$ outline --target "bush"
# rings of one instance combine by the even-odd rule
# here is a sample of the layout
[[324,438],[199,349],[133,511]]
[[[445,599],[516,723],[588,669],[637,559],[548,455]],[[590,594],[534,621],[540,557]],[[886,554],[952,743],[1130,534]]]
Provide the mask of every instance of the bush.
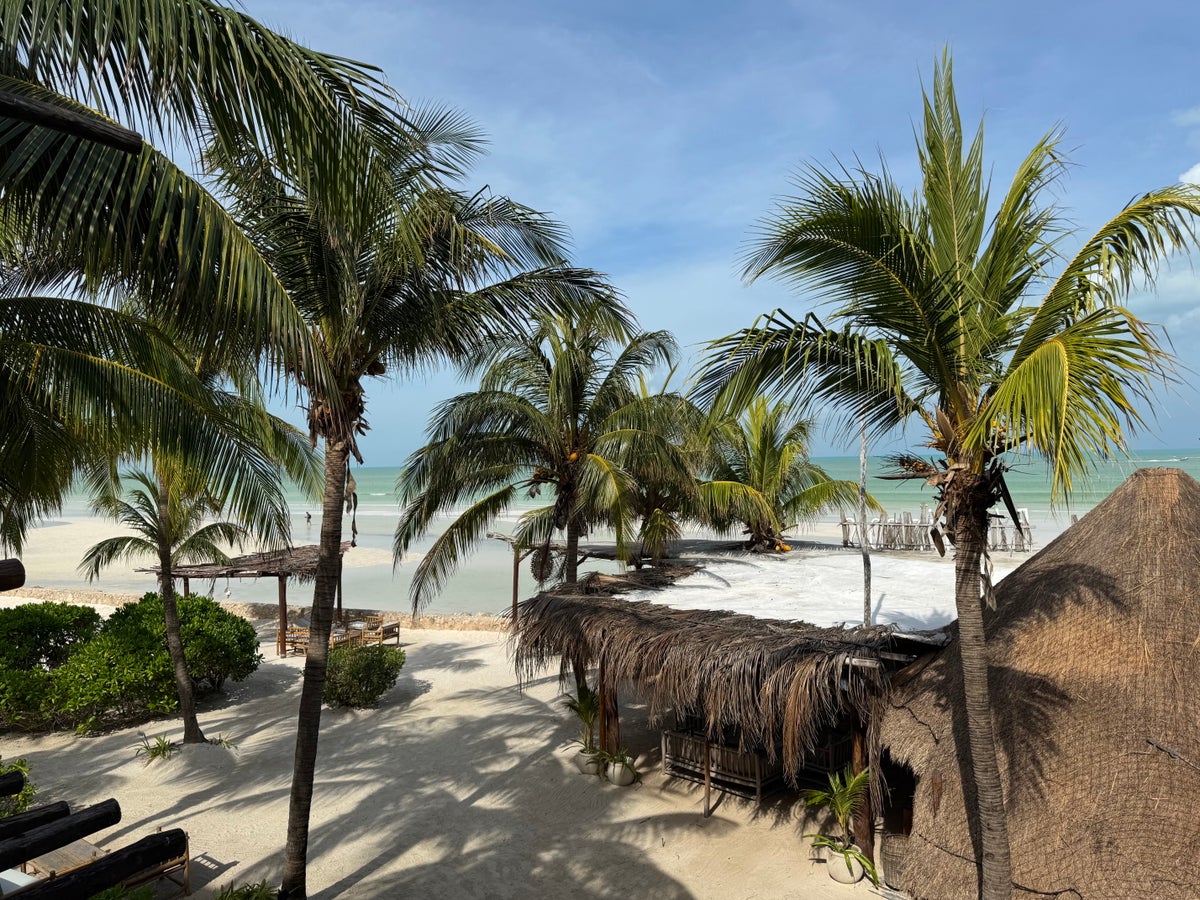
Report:
[[5,818],[26,811],[31,803],[36,793],[36,787],[29,779],[29,767],[26,759],[20,758],[6,765],[0,758],[0,774],[7,774],[14,771],[22,773],[25,777],[25,784],[17,794],[6,797],[0,797],[0,818]]
[[368,708],[374,706],[383,694],[394,686],[405,661],[405,654],[400,648],[377,645],[361,647],[336,647],[329,652],[325,689],[325,702],[334,707]]
[[245,883],[238,887],[231,884],[220,891],[217,895],[216,900],[274,900],[278,893],[275,889],[269,886],[267,881],[256,883]]
[[[61,665],[49,672],[40,667],[22,670],[0,669],[0,728],[72,727],[85,731],[104,723],[128,723],[171,712],[179,705],[174,675],[167,649],[161,597],[151,592],[137,602],[122,606],[104,623],[97,635],[77,647]],[[188,674],[199,691],[221,688],[226,679],[243,680],[261,664],[256,633],[251,623],[220,608],[211,598],[194,596],[177,600]]]
[[95,636],[100,627],[101,617],[93,608],[65,603],[45,602],[0,610],[0,669],[30,670],[36,668],[54,669],[63,664],[75,648]]

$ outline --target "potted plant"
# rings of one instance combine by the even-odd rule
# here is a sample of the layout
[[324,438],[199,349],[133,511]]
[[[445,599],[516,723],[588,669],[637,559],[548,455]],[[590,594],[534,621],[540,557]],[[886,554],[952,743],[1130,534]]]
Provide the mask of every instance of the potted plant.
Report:
[[639,774],[636,769],[634,758],[626,750],[622,749],[612,753],[602,750],[596,751],[596,756],[601,760],[607,780],[612,784],[624,787],[632,784],[640,778]]
[[574,758],[575,765],[582,773],[596,775],[601,774],[603,765],[595,745],[595,732],[600,710],[598,694],[590,689],[586,684],[580,684],[577,696],[567,696],[564,701],[565,705],[579,720],[580,736],[569,743],[580,746]]
[[839,773],[829,773],[829,789],[809,789],[802,792],[802,798],[810,809],[828,809],[833,816],[840,830],[840,835],[815,834],[803,836],[813,839],[813,848],[827,850],[826,863],[830,878],[843,883],[855,883],[866,874],[878,886],[878,877],[873,862],[852,841],[850,829],[851,818],[859,811],[864,800],[869,778],[869,770],[865,768],[855,776],[848,767]]

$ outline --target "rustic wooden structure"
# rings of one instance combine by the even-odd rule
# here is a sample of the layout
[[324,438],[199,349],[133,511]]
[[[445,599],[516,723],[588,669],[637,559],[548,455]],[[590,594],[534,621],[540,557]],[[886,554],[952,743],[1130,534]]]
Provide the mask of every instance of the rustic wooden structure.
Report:
[[[173,578],[182,580],[185,596],[190,593],[191,579],[215,581],[219,579],[274,577],[278,579],[279,618],[277,640],[277,654],[283,657],[287,652],[285,636],[288,629],[287,614],[287,582],[294,577],[302,583],[315,580],[319,554],[319,545],[306,545],[289,549],[251,554],[238,557],[226,563],[186,564],[172,567]],[[336,611],[339,619],[342,615],[343,603],[342,581],[339,574]],[[157,566],[135,570],[140,572],[158,575],[161,570]],[[342,542],[341,547],[342,557],[351,547],[353,542]]]
[[[1200,605],[1200,484],[1178,469],[1140,469],[1093,510],[996,585],[996,609],[984,608],[992,714],[1005,799],[1016,896],[1180,900],[1197,897],[1196,849],[1200,844],[1196,799],[1200,791],[1200,644],[1197,640]],[[970,897],[978,893],[980,857],[969,773],[958,640],[898,675],[878,722],[884,776],[891,789],[882,813],[906,839],[900,887],[915,898]]]
[[141,135],[89,111],[72,110],[46,101],[22,95],[6,90],[0,90],[0,116],[20,120],[99,143],[130,154],[140,154],[143,142]]
[[[869,628],[823,628],[801,622],[772,621],[723,611],[680,611],[644,600],[632,601],[610,594],[586,593],[597,581],[608,590],[620,589],[621,579],[608,577],[585,581],[576,592],[547,592],[520,604],[521,628],[513,637],[518,678],[526,682],[556,659],[565,681],[576,661],[597,669],[602,710],[601,746],[610,752],[619,748],[616,693],[623,688],[647,704],[652,723],[662,721],[668,711],[697,721],[702,743],[709,745],[706,763],[693,757],[679,766],[694,773],[700,765],[707,788],[763,780],[751,771],[755,760],[741,754],[761,752],[769,762],[778,761],[784,778],[796,782],[831,729],[847,728],[856,715],[863,722],[893,672],[945,637],[931,634],[901,634],[888,625]],[[713,773],[716,746],[730,758],[724,772]],[[680,757],[693,751],[680,745]]]
[[[77,900],[120,885],[129,887],[166,877],[174,882],[185,894],[190,893],[190,858],[186,833],[179,829],[159,833],[109,853],[84,840],[88,835],[121,822],[121,810],[116,800],[110,799],[73,813],[61,802],[27,811],[3,821],[0,831],[0,871],[21,867],[19,886],[14,888],[6,876],[3,896],[32,900]],[[25,782],[22,773],[9,773],[0,777],[0,797],[19,793]]]

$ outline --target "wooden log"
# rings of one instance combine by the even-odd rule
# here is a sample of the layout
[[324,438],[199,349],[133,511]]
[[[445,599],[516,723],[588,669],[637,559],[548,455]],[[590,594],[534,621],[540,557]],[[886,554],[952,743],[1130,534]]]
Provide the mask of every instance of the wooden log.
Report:
[[119,885],[142,874],[162,867],[167,863],[187,854],[187,835],[182,829],[171,829],[142,839],[128,846],[111,852],[72,872],[22,889],[18,895],[25,900],[86,900],[101,891]]
[[0,840],[5,840],[22,834],[31,829],[68,816],[70,812],[67,802],[59,802],[37,807],[0,820]]
[[25,782],[25,777],[23,773],[19,771],[13,771],[0,775],[0,797],[5,797],[14,795],[18,793],[23,789]]
[[25,585],[26,574],[23,565],[19,559],[2,559],[0,563],[0,592],[18,589]]
[[107,827],[117,824],[121,819],[120,807],[116,799],[109,799],[75,813],[29,830],[19,836],[0,841],[0,870],[12,868],[50,851],[55,850]]
[[141,153],[142,137],[137,133],[108,121],[97,115],[75,111],[47,102],[0,90],[0,115],[49,128],[133,154]]
[[[854,818],[852,829],[854,840],[868,859],[874,860],[874,801],[869,781],[858,813]],[[868,729],[867,723],[854,714],[852,738],[852,772],[857,775],[868,767],[869,761]]]

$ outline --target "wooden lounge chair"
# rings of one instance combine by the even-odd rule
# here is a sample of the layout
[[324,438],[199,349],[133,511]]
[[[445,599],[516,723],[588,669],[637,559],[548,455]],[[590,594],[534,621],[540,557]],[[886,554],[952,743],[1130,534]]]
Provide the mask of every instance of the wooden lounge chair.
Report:
[[287,653],[295,652],[306,656],[309,639],[309,629],[305,627],[293,627],[287,629],[284,640],[284,644]]
[[373,615],[365,617],[366,626],[362,633],[363,643],[371,643],[382,644],[394,637],[397,647],[400,643],[400,623],[396,621],[386,621],[384,616]]

